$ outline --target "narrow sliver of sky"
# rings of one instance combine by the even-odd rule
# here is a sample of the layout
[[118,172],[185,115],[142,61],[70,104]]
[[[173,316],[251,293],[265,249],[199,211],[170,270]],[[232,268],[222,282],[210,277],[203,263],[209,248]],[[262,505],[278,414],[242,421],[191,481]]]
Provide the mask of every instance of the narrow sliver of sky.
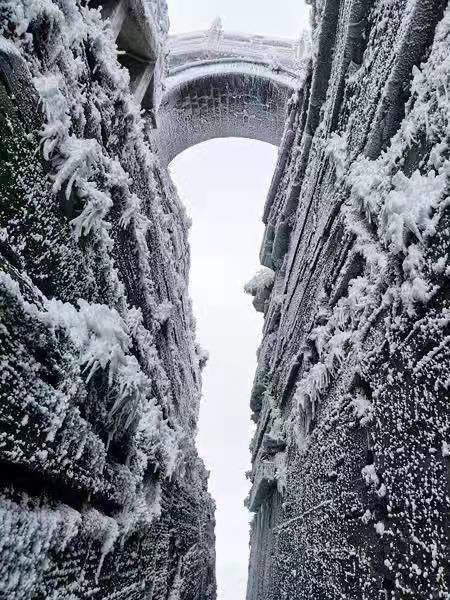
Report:
[[264,143],[240,139],[217,139],[194,147],[178,156],[171,165],[171,172],[181,198],[192,220],[190,239],[192,261],[190,287],[197,327],[197,337],[201,345],[208,350],[210,356],[203,378],[203,396],[200,413],[198,441],[199,452],[211,473],[209,487],[216,502],[217,572],[219,600],[244,600],[247,574],[249,515],[243,503],[250,487],[244,472],[250,468],[248,447],[253,428],[250,420],[249,399],[256,363],[256,351],[261,339],[263,318],[252,306],[251,297],[244,295],[243,287],[260,266],[258,256],[263,230],[261,215],[264,201],[275,164],[276,148]]
[[[244,472],[250,468],[249,443],[254,427],[250,421],[249,399],[256,363],[256,351],[261,339],[263,319],[252,307],[251,298],[244,295],[243,286],[259,267],[259,251],[264,229],[261,220],[263,208],[276,160],[277,148],[261,142],[229,138],[209,141],[186,150],[171,163],[170,170],[179,194],[193,221],[190,237],[192,265],[190,286],[199,343],[209,351],[210,358],[203,377],[203,396],[200,412],[198,442],[199,452],[211,473],[209,488],[217,504],[216,519],[218,600],[245,600],[248,560],[249,514],[242,504],[250,488]],[[302,30],[308,27],[309,12],[303,0],[168,0],[172,34],[207,29],[217,17],[221,17],[224,30],[292,39],[298,39]]]
[[300,32],[308,27],[309,17],[309,9],[303,0],[168,0],[172,34],[208,29],[216,17],[220,17],[225,31],[249,33],[283,38],[298,39]]

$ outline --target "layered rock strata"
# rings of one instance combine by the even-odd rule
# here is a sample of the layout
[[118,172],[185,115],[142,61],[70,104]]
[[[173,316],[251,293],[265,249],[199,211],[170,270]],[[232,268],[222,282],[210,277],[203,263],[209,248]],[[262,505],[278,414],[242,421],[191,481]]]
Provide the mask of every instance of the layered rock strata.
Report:
[[249,508],[254,512],[247,600],[254,600],[447,598],[449,594],[446,561],[448,514],[449,218],[450,7],[442,0],[313,0],[313,56],[305,85],[292,102],[264,215],[266,231],[261,253],[262,264],[276,272],[271,293],[264,303],[265,324],[251,404],[257,429],[252,445],[253,466]]

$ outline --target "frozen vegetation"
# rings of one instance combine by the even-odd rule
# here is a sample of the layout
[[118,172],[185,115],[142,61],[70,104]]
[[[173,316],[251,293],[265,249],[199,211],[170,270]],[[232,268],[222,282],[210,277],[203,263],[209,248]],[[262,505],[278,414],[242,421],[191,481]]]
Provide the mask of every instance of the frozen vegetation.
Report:
[[19,600],[121,599],[126,600],[215,600],[214,504],[207,491],[207,474],[194,446],[203,368],[208,356],[195,341],[195,326],[187,290],[189,270],[188,220],[164,165],[183,148],[211,137],[246,136],[279,144],[279,156],[264,212],[266,230],[261,251],[262,268],[244,288],[266,320],[250,404],[257,427],[252,444],[252,488],[247,503],[253,517],[247,600],[450,599],[446,561],[448,522],[449,222],[450,8],[445,0],[312,0],[312,37],[293,43],[224,33],[218,21],[208,30],[168,40],[167,5],[159,0],[79,0],[0,0],[0,578],[0,598]]

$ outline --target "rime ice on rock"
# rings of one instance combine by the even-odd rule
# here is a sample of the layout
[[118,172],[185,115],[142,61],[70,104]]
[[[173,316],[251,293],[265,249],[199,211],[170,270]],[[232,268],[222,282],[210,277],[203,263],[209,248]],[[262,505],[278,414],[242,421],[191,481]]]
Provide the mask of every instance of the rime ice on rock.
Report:
[[245,284],[244,289],[245,293],[252,295],[254,297],[253,304],[256,310],[260,312],[264,312],[266,301],[269,299],[272,288],[274,284],[275,274],[273,270],[263,266],[254,276],[254,277]]
[[[261,264],[275,270],[274,290],[266,303],[264,333],[251,401],[257,428],[251,447],[253,462],[249,508],[254,511],[247,600],[358,599],[449,598],[445,567],[448,528],[447,474],[449,337],[448,270],[449,234],[449,161],[450,9],[441,0],[355,2],[312,1],[313,42],[312,61],[303,87],[291,101],[277,165],[264,212],[266,229],[261,252]],[[266,444],[276,430],[279,447]]]
[[0,311],[0,458],[2,465],[2,488],[0,492],[0,596],[9,599],[56,598],[62,599],[120,597],[124,599],[181,597],[202,600],[215,598],[213,504],[207,491],[207,474],[194,446],[203,357],[198,355],[187,289],[188,258],[186,217],[166,171],[159,166],[152,136],[155,110],[165,69],[164,45],[168,27],[165,1],[131,0],[95,2],[37,0],[0,3],[0,147]]

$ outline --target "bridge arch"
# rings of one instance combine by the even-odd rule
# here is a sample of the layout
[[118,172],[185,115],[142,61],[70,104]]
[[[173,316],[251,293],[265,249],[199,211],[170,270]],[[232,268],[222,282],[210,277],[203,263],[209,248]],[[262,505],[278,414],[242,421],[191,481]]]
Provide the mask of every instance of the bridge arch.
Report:
[[162,161],[167,164],[180,153],[189,147],[213,138],[228,137],[243,137],[279,145],[285,122],[286,106],[293,89],[284,82],[265,73],[261,69],[237,65],[233,68],[229,67],[216,71],[214,67],[202,68],[199,73],[179,83],[168,91],[163,97],[157,114],[158,142]]
[[168,75],[165,80],[156,115],[158,147],[162,162],[167,164],[180,153],[189,147],[213,138],[228,137],[243,137],[267,142],[278,146],[284,129],[288,101],[292,94],[302,83],[304,45],[302,41],[298,42],[223,32],[220,27],[214,27],[210,30],[186,34],[169,38]]

